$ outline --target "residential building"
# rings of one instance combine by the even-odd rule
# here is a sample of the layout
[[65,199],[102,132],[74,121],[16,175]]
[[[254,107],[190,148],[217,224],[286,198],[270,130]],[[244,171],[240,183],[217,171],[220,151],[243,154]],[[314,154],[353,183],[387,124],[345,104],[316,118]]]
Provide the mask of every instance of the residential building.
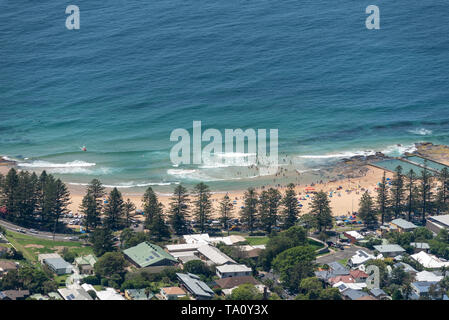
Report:
[[421,264],[424,268],[431,269],[438,269],[444,266],[449,268],[449,262],[440,260],[439,258],[434,255],[429,254],[423,251],[420,252],[409,256]]
[[367,273],[361,270],[357,269],[350,271],[350,275],[355,281],[356,282],[366,282],[366,280],[369,276]]
[[429,244],[424,242],[414,242],[410,243],[410,246],[414,248],[414,253],[417,253],[423,251],[427,253],[429,252],[430,248]]
[[385,245],[377,245],[373,246],[375,250],[376,250],[384,257],[394,257],[402,254],[406,252],[406,250],[400,246],[396,244],[389,244]]
[[436,275],[435,273],[424,270],[425,271],[423,271],[416,273],[415,280],[418,282],[438,282],[443,279],[443,276]]
[[168,266],[176,264],[179,261],[171,255],[160,247],[156,245],[152,244],[148,242],[143,242],[135,246],[127,249],[123,251],[126,258],[134,265],[139,268],[144,268],[156,266]]
[[388,297],[388,296],[385,292],[385,291],[379,288],[374,288],[369,291],[369,292],[372,296],[378,299],[384,299]]
[[177,273],[178,280],[180,281],[181,286],[195,298],[195,299],[200,300],[212,299],[214,297],[214,293],[212,289],[210,289],[208,285],[202,281],[201,281],[199,277],[193,274],[189,273],[185,274],[181,273]]
[[93,300],[93,299],[83,288],[75,289],[64,288],[60,288],[59,290],[58,288],[58,293],[62,296],[64,300]]
[[9,272],[9,271],[18,269],[18,265],[16,262],[12,261],[0,261],[0,278],[1,278]]
[[48,259],[44,259],[44,263],[56,274],[58,275],[62,275],[72,273],[73,269],[72,265],[63,259],[61,258],[50,258]]
[[414,224],[404,219],[400,218],[399,218],[391,221],[390,222],[390,226],[393,226],[397,228],[397,231],[401,232],[407,232],[412,231],[418,227]]
[[438,283],[436,282],[427,282],[429,281],[420,282],[416,281],[416,282],[411,283],[411,287],[413,291],[412,299],[417,299],[420,297],[428,297],[429,292],[431,285],[436,284]]
[[369,296],[369,294],[360,290],[348,289],[347,289],[340,293],[342,294],[342,295],[345,300],[358,300],[363,297]]
[[252,269],[242,264],[228,264],[226,265],[217,266],[216,269],[216,274],[221,278],[233,277],[246,276],[251,276],[252,274]]
[[426,220],[426,228],[436,234],[438,234],[441,229],[445,229],[448,230],[449,228],[449,215],[439,215],[437,216],[429,216]]
[[30,294],[29,290],[5,290],[0,292],[0,300],[25,300]]
[[355,268],[356,267],[367,262],[368,261],[376,258],[375,256],[370,254],[363,250],[357,250],[355,255],[351,257],[348,261],[348,265]]
[[198,253],[200,257],[205,258],[208,264],[212,265],[235,264],[236,262],[228,256],[219,250],[218,248],[207,245],[202,246],[198,248]]
[[237,276],[239,277],[234,277],[222,278],[214,281],[221,289],[229,289],[240,286],[240,285],[245,284],[250,284],[257,285],[261,283],[254,278],[255,277],[249,276]]
[[94,274],[94,267],[95,263],[99,260],[93,255],[92,254],[85,256],[81,257],[77,257],[75,260],[75,265],[79,270],[81,274],[91,275]]
[[164,300],[175,300],[186,296],[186,293],[182,288],[178,287],[163,287],[165,288],[161,288],[160,293]]
[[125,298],[129,300],[151,300],[154,296],[155,295],[150,292],[147,294],[145,289],[126,289],[125,292]]
[[356,243],[357,241],[365,239],[363,238],[365,237],[356,231],[346,231],[345,233],[344,231],[344,236],[348,239],[350,243]]

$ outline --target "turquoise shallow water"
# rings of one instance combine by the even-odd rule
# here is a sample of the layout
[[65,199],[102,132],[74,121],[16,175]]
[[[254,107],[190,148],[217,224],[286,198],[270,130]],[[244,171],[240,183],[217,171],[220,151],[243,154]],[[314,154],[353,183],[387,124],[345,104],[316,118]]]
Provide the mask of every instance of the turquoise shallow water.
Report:
[[[381,29],[373,32],[365,28],[365,4],[358,1],[281,1],[192,1],[168,0],[162,1],[112,0],[105,3],[81,0],[75,2],[81,9],[81,30],[75,31],[65,30],[65,3],[46,1],[31,4],[27,1],[0,1],[0,154],[20,160],[22,166],[39,170],[46,169],[73,183],[83,184],[97,176],[109,185],[144,187],[151,184],[162,191],[171,189],[174,183],[192,184],[203,179],[216,188],[240,188],[256,181],[242,176],[238,167],[201,168],[197,166],[173,167],[169,160],[169,152],[174,143],[169,141],[170,132],[176,128],[191,129],[193,120],[201,120],[204,128],[275,128],[279,129],[279,153],[293,162],[298,170],[318,168],[346,156],[382,151],[396,155],[411,149],[414,142],[425,141],[449,144],[449,25],[447,21],[448,1],[399,1],[378,4],[381,10]],[[88,151],[83,153],[80,148],[85,145]]]

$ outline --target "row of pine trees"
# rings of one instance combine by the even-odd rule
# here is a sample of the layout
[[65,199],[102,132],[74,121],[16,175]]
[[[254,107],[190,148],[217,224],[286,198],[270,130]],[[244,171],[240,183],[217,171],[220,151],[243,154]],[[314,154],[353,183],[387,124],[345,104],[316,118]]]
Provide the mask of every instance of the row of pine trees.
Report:
[[57,179],[44,171],[40,176],[26,171],[17,172],[13,167],[6,176],[0,175],[0,192],[1,216],[6,219],[19,225],[27,227],[38,227],[45,230],[55,231],[64,229],[65,225],[61,223],[60,219],[64,214],[68,213],[68,206],[70,203],[70,194],[65,184],[59,179]]
[[393,219],[400,218],[404,218],[409,221],[419,221],[425,225],[427,215],[438,215],[447,212],[448,208],[449,182],[449,172],[447,168],[443,168],[438,174],[433,175],[426,167],[418,174],[412,170],[404,173],[402,167],[398,166],[395,170],[393,178],[390,186],[384,173],[382,180],[378,185],[376,198],[371,197],[366,191],[362,196],[359,206],[359,216],[368,226],[377,223],[379,219],[382,224]]

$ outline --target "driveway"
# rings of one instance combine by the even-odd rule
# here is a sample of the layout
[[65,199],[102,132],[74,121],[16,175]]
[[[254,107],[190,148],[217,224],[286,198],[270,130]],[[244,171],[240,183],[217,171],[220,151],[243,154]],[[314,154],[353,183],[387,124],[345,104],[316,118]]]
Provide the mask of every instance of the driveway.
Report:
[[334,251],[334,252],[318,257],[317,256],[316,262],[320,264],[326,264],[332,262],[350,258],[354,255],[357,250],[363,250],[368,253],[372,254],[372,251],[364,247],[354,246],[356,245],[350,245],[350,247],[343,250]]

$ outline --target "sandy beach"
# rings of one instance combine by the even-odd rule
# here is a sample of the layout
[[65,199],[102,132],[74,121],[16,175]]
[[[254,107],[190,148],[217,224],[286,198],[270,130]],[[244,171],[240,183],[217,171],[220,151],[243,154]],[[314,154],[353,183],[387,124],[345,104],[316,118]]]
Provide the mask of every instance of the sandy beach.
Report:
[[[333,196],[329,198],[331,202],[332,211],[334,216],[345,215],[349,212],[357,210],[360,198],[365,189],[374,194],[376,185],[381,179],[384,171],[370,166],[366,166],[368,170],[365,176],[359,178],[339,180],[337,181],[313,185],[316,191],[322,190],[329,193],[334,190]],[[72,203],[69,208],[74,212],[78,212],[80,204],[85,193],[85,187],[79,186],[71,186],[70,184],[69,189],[71,193]],[[240,208],[243,204],[243,197],[245,190],[229,191],[228,193],[231,199],[236,201],[234,208],[233,215],[237,217],[239,213]],[[304,198],[307,200],[301,200],[302,207],[301,214],[309,213],[309,206],[311,202],[310,197],[306,197],[305,189],[308,185],[300,185],[295,188],[300,198]],[[135,204],[138,209],[142,209],[142,193],[131,193],[124,189],[119,191],[121,191],[124,199],[129,199]],[[214,208],[213,216],[218,217],[218,208],[219,202],[226,192],[214,192],[212,196],[212,200]],[[167,210],[169,208],[170,196],[166,195],[159,195],[159,199]],[[286,188],[277,188],[283,195]],[[392,173],[387,172],[387,177],[392,177]],[[337,190],[341,185],[342,189],[338,191]],[[262,191],[258,187],[257,192]],[[108,193],[111,190],[107,189]]]

